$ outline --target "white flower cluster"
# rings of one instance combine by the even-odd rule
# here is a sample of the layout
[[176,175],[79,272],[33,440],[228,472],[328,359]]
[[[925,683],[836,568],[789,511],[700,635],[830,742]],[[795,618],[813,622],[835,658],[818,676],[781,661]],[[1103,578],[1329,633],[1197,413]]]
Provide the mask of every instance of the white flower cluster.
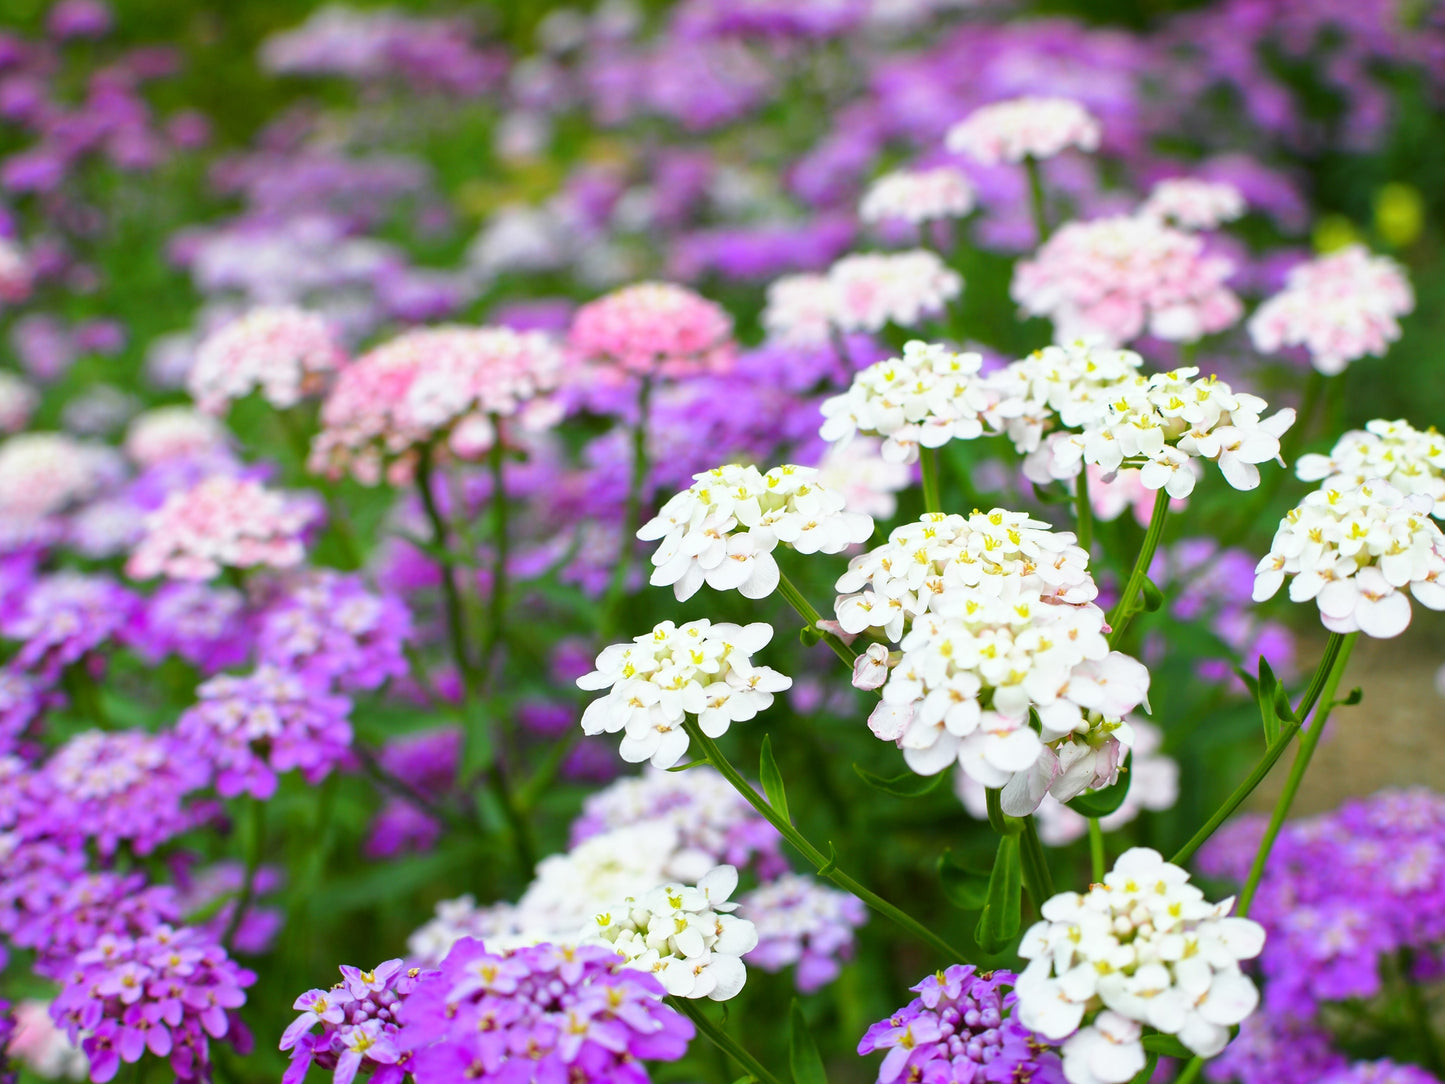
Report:
[[[946,591],[933,600],[936,612],[919,616],[900,644],[902,653],[882,689],[882,700],[869,719],[870,728],[881,739],[897,741],[910,768],[922,775],[937,774],[957,761],[965,772],[989,788],[1003,788],[1004,811],[1019,816],[1030,814],[1048,792],[1063,801],[1114,781],[1130,734],[1121,718],[1146,700],[1150,675],[1140,662],[1108,648],[1103,610],[1091,603],[1071,605],[1048,602],[1016,588],[998,596],[976,590]],[[1054,746],[1065,749],[1066,768]],[[1038,719],[1040,731],[1031,728],[1031,717]]]
[[1085,151],[1097,150],[1101,133],[1099,122],[1080,103],[1068,98],[1027,96],[983,106],[949,129],[945,141],[948,151],[966,154],[984,164],[993,165],[1002,162],[1019,162],[1027,158],[1046,159],[1072,147]]
[[1224,223],[1240,218],[1248,209],[1243,196],[1235,186],[1227,183],[1187,177],[1160,180],[1151,190],[1148,198],[1140,209],[1141,214],[1170,222],[1186,230],[1211,230]]
[[694,715],[703,734],[714,739],[727,731],[731,723],[749,720],[772,705],[773,694],[791,687],[792,679],[766,666],[754,666],[750,657],[772,640],[772,626],[758,621],[745,626],[702,619],[679,626],[668,620],[628,643],[610,645],[598,656],[596,670],[578,679],[577,685],[584,690],[610,689],[607,695],[588,704],[581,719],[582,730],[589,735],[623,732],[619,753],[628,763],[650,760],[656,768],[675,766],[687,752],[689,740],[682,723],[687,715]]
[[1325,490],[1354,488],[1376,479],[1384,481],[1406,495],[1421,493],[1430,497],[1434,503],[1431,513],[1437,519],[1445,518],[1445,439],[1433,427],[1422,432],[1403,420],[1390,421],[1377,419],[1367,423],[1365,429],[1347,432],[1337,442],[1329,455],[1309,454],[1301,456],[1296,465],[1297,476],[1304,481],[1318,481]]
[[1030,962],[1016,981],[1017,1011],[1022,1024],[1050,1039],[1063,1040],[1064,1077],[1072,1084],[1123,1084],[1144,1069],[1143,1027],[1173,1036],[1201,1058],[1217,1055],[1229,1041],[1230,1028],[1251,1015],[1259,1000],[1257,989],[1240,968],[1240,961],[1256,957],[1264,945],[1264,928],[1249,919],[1229,917],[1233,899],[1212,905],[1189,880],[1189,874],[1148,848],[1133,848],[1121,855],[1110,873],[1084,895],[1067,891],[1044,902],[1041,920],[1025,933],[1018,953]]
[[989,420],[1007,435],[1021,454],[1035,453],[1045,433],[1059,427],[1078,429],[1100,418],[1114,386],[1136,377],[1144,361],[1136,352],[1075,342],[1067,345],[1049,346],[1011,363],[991,377],[990,385],[997,395]]
[[880,177],[869,187],[860,204],[859,217],[865,222],[896,220],[917,224],[933,220],[965,217],[975,206],[975,191],[967,175],[953,167],[944,166],[932,169],[895,171]]
[[981,372],[983,360],[978,353],[958,353],[945,346],[914,340],[906,342],[902,356],[878,362],[856,374],[848,390],[824,401],[821,408],[825,420],[820,432],[824,441],[845,442],[860,432],[883,437],[883,458],[896,462],[916,462],[920,447],[937,448],[954,439],[973,439],[984,434],[983,417],[996,399]]
[[800,348],[819,347],[828,344],[835,306],[833,288],[827,276],[820,274],[800,273],[780,277],[768,285],[761,322],[769,340]]
[[1233,489],[1252,490],[1260,484],[1258,464],[1280,458],[1280,437],[1294,423],[1295,411],[1289,407],[1262,418],[1269,405],[1258,396],[1236,391],[1215,377],[1198,378],[1195,367],[1138,377],[1113,385],[1101,416],[1085,422],[1081,431],[1053,433],[1025,463],[1025,474],[1037,483],[1075,478],[1087,462],[1110,474],[1125,465],[1140,467],[1140,482],[1150,490],[1163,489],[1176,500],[1191,495],[1197,479],[1194,460],[1213,460]]
[[836,553],[870,538],[874,528],[870,515],[845,511],[843,495],[818,484],[816,468],[782,465],[763,474],[756,467],[731,464],[695,475],[695,484],[671,498],[654,517],[637,532],[639,540],[662,540],[652,559],[654,567],[650,580],[653,586],[672,586],[679,602],[688,599],[705,583],[716,590],[737,590],[745,597],[760,600],[777,589],[781,573],[772,552],[782,543],[802,553]]
[[1370,482],[1350,490],[1322,489],[1311,493],[1282,520],[1267,555],[1257,565],[1253,596],[1257,603],[1275,596],[1287,576],[1293,576],[1288,594],[1294,602],[1316,601],[1325,628],[1342,633],[1359,631],[1376,638],[1390,638],[1403,632],[1411,620],[1410,597],[1432,610],[1445,610],[1445,536],[1430,517],[1435,502],[1424,492],[1408,496],[1384,482]]
[[671,996],[725,1000],[737,995],[746,981],[746,970],[740,958],[759,943],[754,924],[731,914],[738,904],[728,902],[739,881],[733,866],[718,866],[703,877],[695,887],[668,883],[598,914],[585,936],[590,942],[608,945],[627,959],[628,966],[654,974]]
[[996,508],[988,512],[975,511],[970,515],[930,513],[891,532],[887,542],[852,559],[847,572],[838,580],[834,612],[844,632],[854,635],[876,628],[895,644],[902,639],[908,623],[937,607],[934,603],[948,591],[965,590],[998,596],[1005,593],[1030,594],[1070,604],[1091,602],[1098,592],[1087,567],[1088,557],[1069,532],[1052,532],[1047,524],[1024,514]]
[[844,332],[879,332],[888,322],[903,327],[916,327],[925,317],[941,315],[949,301],[958,296],[964,287],[962,277],[944,264],[938,255],[923,248],[903,252],[853,254],[840,259],[829,270],[827,280],[831,292],[832,320]]

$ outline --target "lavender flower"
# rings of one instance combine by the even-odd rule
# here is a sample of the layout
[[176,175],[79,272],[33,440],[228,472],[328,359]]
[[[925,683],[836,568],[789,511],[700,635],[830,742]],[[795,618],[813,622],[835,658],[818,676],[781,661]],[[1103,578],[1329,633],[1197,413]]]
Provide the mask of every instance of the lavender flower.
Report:
[[409,670],[403,647],[411,635],[411,616],[401,599],[392,594],[374,594],[367,589],[359,576],[320,571],[296,580],[261,617],[258,644],[261,662],[335,682],[343,689],[375,689],[389,679],[404,676]]
[[293,1007],[302,1013],[283,1033],[279,1049],[291,1052],[291,1061],[281,1084],[300,1084],[312,1064],[334,1073],[334,1084],[349,1084],[363,1067],[371,1069],[370,1084],[398,1084],[407,1075],[401,1065],[406,1051],[398,1044],[398,1015],[404,1000],[433,972],[405,968],[401,959],[392,959],[367,972],[348,965],[339,967],[344,980],[326,991],[314,989],[298,997]]
[[139,606],[135,596],[106,576],[60,571],[39,580],[18,608],[0,624],[0,634],[24,643],[11,664],[53,683],[67,667],[112,638],[123,638]]
[[243,662],[250,653],[252,634],[247,626],[245,598],[239,590],[194,582],[165,583],[147,600],[134,632],[134,646],[147,659],[155,661],[172,654],[181,657],[205,674],[211,674]]
[[811,993],[834,980],[840,972],[841,962],[851,958],[854,947],[854,930],[867,920],[864,904],[849,893],[829,888],[806,876],[788,873],[746,894],[739,902],[739,916],[754,922],[760,943],[745,957],[746,962],[774,973],[796,963],[795,983],[802,993]]

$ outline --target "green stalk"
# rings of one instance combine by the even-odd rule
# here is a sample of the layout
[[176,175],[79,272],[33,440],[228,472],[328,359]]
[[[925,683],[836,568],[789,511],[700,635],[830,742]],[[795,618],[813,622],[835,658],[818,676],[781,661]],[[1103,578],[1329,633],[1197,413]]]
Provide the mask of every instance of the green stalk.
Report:
[[[1282,793],[1277,801],[1265,833],[1257,851],[1247,879],[1239,897],[1238,915],[1246,916],[1258,888],[1271,850],[1281,830],[1302,782],[1315,749],[1321,738],[1333,704],[1333,699],[1357,637],[1357,632],[1342,635],[1342,642],[1323,688],[1321,707],[1310,726],[1304,731]],[[1333,633],[1332,641],[1341,634]]]
[[638,399],[638,418],[631,431],[631,472],[623,525],[621,550],[602,605],[602,637],[604,641],[610,639],[617,617],[616,611],[622,600],[636,547],[636,534],[640,525],[642,500],[648,472],[647,433],[652,386],[651,377],[643,377],[639,388]]
[[1022,819],[1021,851],[1023,880],[1038,909],[1055,894],[1054,886],[1043,846],[1038,836],[1034,818],[1028,815]]
[[[461,597],[455,579],[452,564],[444,561],[441,573],[442,590],[450,650],[469,701],[475,691],[476,679],[467,648]],[[432,531],[434,547],[443,552],[448,552],[448,531],[433,492],[431,478],[433,463],[430,447],[422,447],[416,469],[416,480],[423,507]]]
[[822,616],[801,593],[785,574],[780,571],[779,591],[804,621],[806,629],[816,632],[841,660],[851,668],[858,655],[835,634],[821,630],[817,625]]
[[1319,664],[1294,714],[1296,720],[1284,723],[1279,735],[1267,748],[1265,755],[1246,778],[1185,845],[1169,860],[1176,865],[1184,865],[1207,840],[1250,795],[1278,761],[1300,727],[1300,721],[1305,719],[1314,708],[1342,650],[1344,635],[1332,634]]
[[942,511],[939,476],[938,450],[930,448],[920,448],[920,465],[925,513],[938,513]]
[[1013,834],[1011,829],[1007,822],[1001,807],[1001,788],[986,788],[986,799],[987,819],[992,830],[999,835]]
[[1046,209],[1044,187],[1038,162],[1031,154],[1023,158],[1028,180],[1030,195],[1030,205],[1039,245],[1045,243],[1051,235]]
[[1115,648],[1121,642],[1133,615],[1134,601],[1141,592],[1154,556],[1161,540],[1170,505],[1170,498],[1166,490],[1161,488],[1157,493],[1154,506],[1143,544],[1134,564],[1124,589],[1114,608],[1108,616],[1108,623],[1111,628],[1108,638],[1110,649]]
[[818,873],[854,895],[875,911],[928,945],[950,962],[963,962],[966,957],[946,941],[895,905],[868,889],[838,868],[835,854],[825,855],[753,788],[730,763],[713,740],[704,735],[694,720],[689,719],[684,721],[684,728],[697,748],[701,750],[707,761],[808,861],[813,864]]
[[265,802],[252,796],[249,800],[251,819],[247,854],[241,891],[236,902],[236,907],[221,938],[221,943],[228,953],[232,951],[233,943],[247,912],[254,900],[256,880],[265,846]]
[[508,519],[508,507],[504,485],[505,452],[501,438],[501,419],[494,415],[491,420],[496,434],[495,442],[489,452],[488,459],[492,482],[492,505],[494,526],[492,580],[488,608],[487,624],[480,652],[479,672],[484,678],[489,675],[496,650],[503,640],[507,597]]
[[1091,865],[1091,875],[1093,883],[1102,883],[1107,867],[1105,844],[1101,827],[1098,818],[1088,816],[1087,823]]
[[1076,477],[1074,502],[1078,539],[1078,544],[1087,554],[1091,550],[1093,535],[1093,524],[1092,509],[1089,492],[1087,466],[1081,465],[1080,473]]
[[672,1007],[690,1019],[702,1035],[746,1070],[753,1079],[764,1084],[781,1084],[778,1078],[739,1043],[705,1016],[699,1007],[689,999],[669,995],[666,999]]

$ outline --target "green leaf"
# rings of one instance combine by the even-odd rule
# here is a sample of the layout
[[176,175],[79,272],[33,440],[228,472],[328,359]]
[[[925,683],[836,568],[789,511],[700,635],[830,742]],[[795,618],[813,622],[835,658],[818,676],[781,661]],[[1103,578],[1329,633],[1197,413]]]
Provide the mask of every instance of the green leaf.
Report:
[[937,788],[947,776],[948,772],[941,772],[932,776],[921,776],[909,770],[898,776],[890,778],[875,774],[855,762],[853,767],[857,775],[866,783],[875,789],[897,797],[908,798],[918,797],[931,792]]
[[1142,587],[1142,605],[1145,612],[1157,612],[1165,602],[1165,597],[1161,589],[1146,575]]
[[1194,1053],[1182,1044],[1175,1036],[1161,1033],[1153,1033],[1144,1035],[1142,1042],[1143,1048],[1148,1052],[1167,1057],[1188,1060],[1194,1058]]
[[816,625],[810,624],[800,629],[799,638],[803,646],[808,647],[813,647],[823,640],[823,632]]
[[828,843],[828,857],[824,864],[818,868],[817,873],[819,877],[828,876],[837,866],[838,858],[835,847],[831,839]]
[[1361,687],[1354,687],[1345,698],[1333,701],[1331,707],[1340,706],[1355,706],[1362,702],[1363,698],[1363,691]]
[[675,765],[664,770],[670,772],[682,772],[708,763],[707,757],[701,757],[679,765]]
[[987,899],[990,872],[967,869],[955,858],[950,850],[945,850],[938,860],[937,869],[944,894],[953,905],[964,911],[977,911],[983,908]]
[[986,953],[997,953],[1007,948],[1018,934],[1021,926],[1022,882],[1020,840],[1017,835],[1001,836],[998,850],[988,884],[985,902],[975,932],[977,943]]
[[766,796],[769,802],[785,821],[791,823],[783,781],[771,749],[770,735],[765,735],[761,746],[760,767],[760,779]]
[[1273,673],[1266,659],[1261,655],[1258,662],[1259,674],[1254,692],[1261,714],[1266,743],[1271,744],[1278,738],[1285,722],[1293,722],[1295,717],[1287,694]]
[[1113,813],[1121,806],[1128,793],[1131,779],[1132,752],[1126,758],[1116,782],[1108,787],[1095,791],[1087,791],[1066,803],[1073,810],[1087,817],[1100,818]]
[[791,1030],[789,1048],[789,1064],[794,1084],[827,1084],[827,1076],[823,1062],[811,1034],[800,1004],[795,998],[791,1006]]

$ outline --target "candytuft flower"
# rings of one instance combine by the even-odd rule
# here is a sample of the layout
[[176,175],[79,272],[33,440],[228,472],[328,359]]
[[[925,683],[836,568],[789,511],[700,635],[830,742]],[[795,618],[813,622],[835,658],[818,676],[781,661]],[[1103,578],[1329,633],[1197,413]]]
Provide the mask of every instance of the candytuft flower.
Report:
[[147,468],[170,461],[188,459],[226,450],[229,438],[224,426],[214,417],[184,405],[162,406],[138,415],[128,425],[123,447],[128,458],[139,467]]
[[615,376],[653,376],[675,378],[729,371],[734,363],[735,348],[732,338],[732,320],[722,308],[683,286],[658,282],[645,282],[623,288],[578,309],[568,334],[568,346],[575,357]]
[[975,203],[974,189],[966,174],[954,168],[945,166],[931,169],[892,172],[874,181],[860,202],[859,215],[864,222],[895,220],[918,224],[934,220],[964,217],[972,211]]
[[1098,121],[1079,103],[1067,98],[1026,96],[980,107],[948,130],[944,143],[949,151],[965,154],[984,165],[1050,158],[1071,147],[1090,153],[1098,148],[1101,133]]
[[750,659],[772,639],[772,627],[761,621],[744,626],[701,619],[679,626],[668,620],[630,642],[609,646],[597,657],[597,669],[576,681],[585,690],[609,689],[608,695],[589,703],[580,723],[587,734],[624,732],[619,752],[629,763],[649,760],[658,768],[672,767],[686,755],[689,739],[682,725],[688,715],[694,716],[702,732],[713,739],[725,733],[733,722],[747,721],[772,704],[773,694],[791,687],[792,679]]
[[926,318],[941,315],[949,302],[962,292],[964,280],[934,253],[923,248],[897,253],[870,253],[849,255],[834,263],[828,272],[827,281],[832,291],[833,321],[844,332],[877,332],[890,323],[903,327],[915,327]]
[[637,532],[639,540],[662,540],[652,559],[654,570],[649,581],[655,586],[672,586],[679,602],[691,597],[704,582],[716,590],[738,590],[745,598],[766,598],[779,584],[780,572],[772,552],[782,543],[802,553],[836,553],[870,538],[874,530],[871,516],[845,511],[843,497],[817,483],[817,469],[787,465],[774,468],[764,475],[756,467],[731,464],[695,475],[695,485],[669,499],[656,516]]
[[282,1051],[290,1051],[291,1063],[283,1078],[283,1084],[299,1084],[313,1063],[320,1069],[334,1071],[334,1084],[350,1084],[363,1068],[370,1070],[368,1079],[376,1084],[399,1084],[406,1075],[401,1065],[405,1049],[396,1040],[401,1027],[397,1019],[405,997],[436,972],[406,967],[400,959],[392,959],[368,971],[344,965],[339,968],[343,979],[328,990],[313,989],[299,996],[292,1007],[302,1013],[285,1030],[278,1045]]
[[795,982],[800,993],[811,993],[832,981],[840,974],[841,964],[853,955],[855,929],[866,922],[867,912],[862,902],[848,892],[831,888],[807,876],[789,873],[759,886],[739,901],[740,915],[755,924],[759,944],[745,956],[747,963],[773,973],[796,964]]
[[187,377],[187,388],[201,410],[210,414],[224,414],[231,403],[257,390],[272,407],[283,410],[294,406],[304,397],[319,391],[325,379],[346,364],[346,355],[326,318],[291,306],[258,307],[222,327],[202,341]]
[[1367,422],[1365,430],[1352,430],[1342,436],[1328,455],[1310,454],[1301,456],[1296,465],[1296,474],[1302,481],[1319,482],[1321,489],[1347,490],[1355,488],[1373,480],[1381,480],[1408,496],[1419,493],[1429,496],[1434,503],[1431,515],[1437,519],[1445,518],[1445,439],[1433,427],[1422,432],[1403,420],[1390,421],[1378,419]]
[[1209,230],[1243,216],[1248,208],[1242,194],[1231,184],[1197,178],[1181,177],[1167,179],[1157,183],[1140,209],[1141,214],[1169,222],[1185,230]]

